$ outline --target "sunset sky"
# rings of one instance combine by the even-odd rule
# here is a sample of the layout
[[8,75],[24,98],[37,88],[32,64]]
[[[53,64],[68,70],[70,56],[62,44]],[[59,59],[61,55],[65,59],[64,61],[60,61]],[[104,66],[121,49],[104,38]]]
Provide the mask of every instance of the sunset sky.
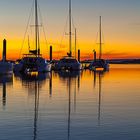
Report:
[[[140,0],[72,0],[72,9],[73,21],[74,25],[77,29],[77,39],[78,43],[77,46],[81,51],[81,55],[83,59],[88,59],[92,57],[92,53],[93,49],[96,49],[98,53],[98,40],[99,20],[99,16],[102,16],[103,31],[104,41],[103,50],[104,58],[140,58]],[[0,53],[2,50],[2,41],[5,37],[8,42],[8,49],[7,47],[8,55],[8,59],[17,59],[19,56],[29,15],[32,7],[33,0],[1,0],[0,3]],[[66,35],[63,36],[64,32],[68,32],[68,23],[64,31],[68,15],[68,0],[38,0],[40,6],[43,22],[44,27],[47,38],[48,46],[44,45],[45,41],[42,28],[40,28],[41,32],[41,51],[46,58],[48,57],[49,49],[50,44],[53,46],[54,56],[55,58],[59,58],[66,54],[68,50],[68,36]],[[30,35],[30,43],[33,47],[33,28],[29,27],[29,29],[25,40],[25,44],[23,48],[21,53],[24,53],[28,51],[27,41],[28,39],[28,35]],[[74,49],[74,35],[73,36],[73,51]],[[74,28],[72,32],[74,33]],[[1,57],[1,52],[0,56]]]

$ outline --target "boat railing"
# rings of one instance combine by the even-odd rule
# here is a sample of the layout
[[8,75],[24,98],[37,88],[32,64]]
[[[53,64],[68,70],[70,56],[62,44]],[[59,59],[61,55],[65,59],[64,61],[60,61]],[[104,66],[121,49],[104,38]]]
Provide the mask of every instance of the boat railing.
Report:
[[23,54],[23,57],[42,57],[42,54],[34,55],[36,54]]

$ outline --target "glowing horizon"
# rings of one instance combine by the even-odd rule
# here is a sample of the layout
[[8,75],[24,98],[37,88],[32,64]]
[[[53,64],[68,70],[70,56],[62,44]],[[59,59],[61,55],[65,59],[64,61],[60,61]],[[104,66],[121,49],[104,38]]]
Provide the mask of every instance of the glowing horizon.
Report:
[[[140,8],[139,10],[140,1],[136,0],[130,1],[132,0],[117,0],[119,1],[111,0],[106,0],[106,2],[103,0],[86,0],[88,1],[81,0],[73,1],[72,2],[72,9],[74,24],[77,29],[77,42],[78,40],[77,48],[81,50],[81,59],[89,59],[93,58],[92,52],[95,48],[98,54],[98,45],[95,43],[98,43],[97,34],[99,26],[99,16],[101,15],[103,19],[102,25],[104,37],[103,42],[104,42],[103,49],[103,58],[111,59],[114,58],[140,58],[140,43],[139,39],[140,33],[140,23],[139,18]],[[0,13],[1,21],[0,44],[0,59],[2,56],[2,42],[5,37],[7,40],[7,59],[18,59],[20,54],[20,50],[22,45],[23,38],[32,3],[33,0],[23,0],[25,1],[13,0],[11,4],[10,0],[4,0],[0,5],[1,12]],[[41,37],[41,52],[45,58],[49,58],[49,46],[52,45],[53,47],[53,53],[54,59],[58,59],[67,54],[68,48],[68,37],[64,35],[63,40],[62,38],[67,17],[68,13],[68,0],[62,0],[58,2],[58,0],[46,0],[48,1],[39,0],[43,21],[48,43],[46,47],[44,37]],[[21,53],[27,53],[28,49],[27,42],[27,36],[26,41]],[[74,35],[73,37],[73,54],[74,52]],[[65,31],[66,33],[68,30],[68,25]],[[32,47],[34,46],[32,42]]]

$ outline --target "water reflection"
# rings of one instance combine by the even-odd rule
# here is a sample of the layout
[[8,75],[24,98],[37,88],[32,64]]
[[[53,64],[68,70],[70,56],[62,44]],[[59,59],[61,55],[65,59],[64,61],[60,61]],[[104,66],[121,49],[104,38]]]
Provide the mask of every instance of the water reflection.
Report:
[[38,121],[39,117],[38,119],[39,113],[39,104],[40,98],[39,100],[40,95],[40,91],[43,86],[45,86],[46,82],[49,80],[48,86],[49,88],[49,95],[52,96],[52,73],[33,73],[25,74],[15,73],[15,80],[22,82],[22,87],[26,87],[27,90],[28,88],[28,95],[34,95],[34,115],[33,132],[33,140],[39,139],[38,138],[38,132],[37,134],[38,130],[37,131],[38,127]]
[[[49,79],[49,95],[52,96],[52,73],[50,72],[46,73],[31,73],[27,74],[15,73],[14,77],[15,76],[16,83],[18,81],[22,82],[22,86],[25,87],[27,87],[28,89],[29,90],[31,89],[31,90],[34,89],[34,81],[38,81],[41,88],[42,87],[46,84],[46,83]],[[30,89],[29,89],[28,87],[30,86]]]
[[65,79],[66,77],[66,79],[70,77],[71,78],[75,78],[79,76],[81,72],[82,71],[59,71],[58,74],[60,78]]
[[51,98],[52,96],[52,71],[50,74],[49,87],[49,94]]
[[102,98],[102,79],[105,74],[105,72],[103,71],[97,71],[99,72],[95,71],[94,72],[94,88],[96,88],[97,79],[98,77],[98,124],[100,127],[101,121],[101,112]]
[[[76,112],[76,99],[77,95],[76,97],[77,93],[77,87],[76,86],[77,82],[75,78],[74,85],[75,85],[74,88],[74,112]],[[79,77],[79,76],[78,75],[78,77]],[[79,83],[79,85],[80,85],[80,84]],[[78,91],[79,91],[79,90],[78,89]]]
[[69,140],[70,136],[70,130],[71,116],[71,77],[69,77],[68,80],[68,90],[69,88],[68,92],[69,96],[68,109],[68,140]]
[[35,80],[40,81],[44,81],[49,78],[50,78],[50,73],[33,73],[35,72],[27,74],[15,73],[15,77],[18,79],[19,77],[21,81],[24,81],[31,82]]
[[[58,73],[52,72],[42,76],[47,78],[38,78],[41,76],[34,75],[14,76],[12,81],[11,78],[4,78],[0,77],[0,87],[2,98],[1,102],[2,106],[6,106],[6,111],[1,108],[0,127],[1,132],[0,135],[1,139],[35,139],[33,140],[42,139],[46,139],[51,140],[56,139],[67,140],[71,139],[73,140],[78,139],[82,140],[99,139],[118,139],[122,140],[130,138],[131,139],[139,139],[139,121],[140,115],[139,111],[140,101],[140,95],[139,93],[140,89],[139,85],[140,79],[140,65],[139,68],[124,69],[118,68],[111,68],[109,72],[105,73],[99,72],[92,72],[87,70],[76,74],[67,72]],[[14,86],[9,87],[9,84]],[[7,93],[11,92],[11,94]]]
[[34,133],[33,137],[33,140],[36,140],[37,138],[37,127],[38,117],[39,103],[39,81],[35,80],[34,83],[35,81],[35,93],[34,91],[35,95],[35,99],[34,110],[34,130],[33,135]]
[[[59,72],[58,73],[58,74],[61,80],[63,80],[67,82],[68,96],[68,129],[67,127],[68,131],[67,130],[68,134],[68,140],[70,139],[71,127],[71,103],[72,89],[74,89],[74,112],[76,112],[76,96],[77,92],[76,83],[79,90],[80,86],[80,76],[81,72],[79,71],[70,71],[72,72],[68,71],[61,71]],[[74,87],[74,88],[72,87],[73,85]],[[78,83],[77,81],[78,79]]]
[[32,78],[30,74],[30,78],[28,80],[26,76],[26,81],[24,78],[24,83],[25,81],[28,86],[28,92],[29,96],[30,94],[34,95],[34,114],[33,118],[34,116],[33,123],[33,140],[36,140],[38,136],[38,132],[37,134],[38,130],[38,121],[39,117],[38,119],[39,113],[39,104],[40,90],[40,85],[41,81],[37,80],[37,78],[33,76]]
[[14,84],[13,83],[13,75],[11,74],[7,74],[9,75],[0,75],[0,85],[2,85],[2,101],[3,109],[5,109],[6,105],[6,99],[7,89],[6,91],[7,87],[7,84],[10,85]]

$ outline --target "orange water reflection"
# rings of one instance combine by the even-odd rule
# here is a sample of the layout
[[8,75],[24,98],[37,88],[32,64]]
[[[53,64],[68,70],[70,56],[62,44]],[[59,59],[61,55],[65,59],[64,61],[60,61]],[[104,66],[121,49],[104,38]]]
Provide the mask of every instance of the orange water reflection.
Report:
[[[106,131],[101,132],[99,136],[97,132],[101,130],[99,129],[108,130],[108,132],[113,131],[112,133],[116,133],[116,129],[109,129],[115,126],[120,133],[116,135],[118,136],[124,129],[129,131],[130,124],[135,124],[135,126],[138,130],[139,117],[140,117],[139,109],[140,103],[140,93],[139,95],[140,88],[139,84],[140,80],[140,65],[111,65],[110,71],[106,72],[94,72],[89,70],[78,72],[55,72],[39,75],[33,75],[27,76],[18,74],[14,75],[10,78],[11,80],[0,78],[0,88],[2,99],[0,110],[1,114],[1,118],[0,120],[3,124],[2,135],[7,129],[7,122],[10,122],[10,128],[13,129],[22,128],[24,129],[17,134],[17,132],[12,132],[12,136],[17,136],[27,130],[27,127],[32,133],[33,137],[38,139],[47,135],[48,135],[50,139],[55,139],[57,136],[61,139],[69,139],[75,138],[75,136],[86,138],[85,132],[91,138],[96,134],[99,138],[106,134]],[[11,135],[11,131],[8,131],[6,136]],[[92,130],[95,134],[93,136]],[[27,137],[31,137],[28,134]],[[58,135],[58,130],[60,131]],[[56,132],[56,135],[53,134]],[[41,132],[45,132],[45,134]]]

